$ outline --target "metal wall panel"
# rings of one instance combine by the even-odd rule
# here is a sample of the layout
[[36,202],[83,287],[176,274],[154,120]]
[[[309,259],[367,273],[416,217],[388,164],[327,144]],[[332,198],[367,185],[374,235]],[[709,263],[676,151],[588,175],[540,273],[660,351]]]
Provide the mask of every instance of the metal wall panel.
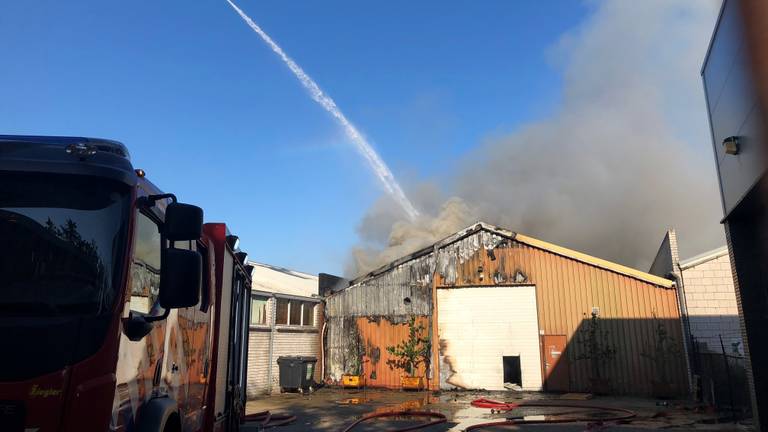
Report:
[[[539,330],[546,335],[566,335],[568,342],[565,355],[569,358],[571,391],[588,391],[590,387],[589,360],[578,360],[584,349],[577,336],[587,324],[593,307],[597,307],[610,343],[616,348],[617,355],[606,368],[615,394],[649,395],[652,391],[652,380],[666,377],[673,385],[675,391],[681,395],[686,393],[687,385],[676,291],[644,280],[518,242],[510,238],[483,230],[446,245],[436,253],[430,253],[414,260],[419,261],[414,268],[407,262],[364,281],[328,298],[327,371],[331,380],[338,380],[343,372],[344,353],[359,334],[383,353],[408,327],[399,325],[410,315],[439,317],[440,305],[431,314],[432,288],[536,285]],[[656,368],[653,359],[653,346],[658,329],[662,329],[674,338],[680,353],[664,363],[664,368]],[[391,377],[381,363],[375,368],[377,381],[369,380],[369,384],[390,387],[399,386],[399,375]],[[435,361],[440,357],[440,338],[433,338],[433,368],[439,368]],[[411,294],[412,305],[404,308],[403,297]],[[432,335],[437,335],[437,324],[433,318],[430,323]],[[427,270],[433,265],[434,276]]]
[[[760,122],[760,114],[753,82],[747,59],[747,49],[742,28],[743,24],[738,1],[725,1],[702,72],[706,98],[709,113],[714,152],[717,165],[723,206],[725,215],[729,214],[740,200],[744,197],[764,172],[762,147],[765,140]],[[723,140],[731,136],[737,136],[741,139],[739,153],[735,155],[725,154],[722,144]]]
[[[570,373],[571,391],[588,391],[590,387],[590,376],[589,360],[578,360],[585,352],[583,344],[579,343],[578,332],[587,327],[593,307],[597,307],[610,344],[616,349],[616,357],[607,364],[607,375],[611,382],[612,391],[617,394],[651,394],[652,379],[669,379],[678,394],[686,393],[687,385],[682,347],[682,334],[675,290],[661,287],[543,250],[512,241],[498,245],[490,255],[485,251],[476,253],[457,265],[458,282],[454,286],[477,285],[493,286],[516,280],[536,286],[540,331],[547,335],[566,335],[568,340],[566,351],[571,368]],[[655,342],[660,328],[667,332],[679,347],[679,355],[671,356],[660,371],[653,360]],[[446,286],[440,274],[436,278],[437,286]]]
[[432,275],[434,271],[434,261],[430,255],[412,260],[386,272],[363,281],[342,291],[333,294],[326,299],[326,313],[328,317],[373,316],[378,316],[404,319],[411,315],[429,315],[431,308],[431,290]]
[[[342,374],[355,372],[351,369],[354,363],[353,359],[359,352],[363,363],[363,375],[368,386],[390,388],[400,388],[400,379],[404,372],[398,369],[392,369],[386,363],[391,357],[385,349],[389,346],[394,346],[408,338],[408,326],[406,322],[394,322],[381,318],[371,319],[364,317],[356,317],[348,318],[334,317],[328,319],[327,345],[326,356],[327,367],[326,372],[328,378],[335,383],[339,383]],[[430,320],[424,316],[419,316],[416,322],[422,324],[429,332]],[[419,368],[419,374],[425,376],[425,368],[422,364]]]

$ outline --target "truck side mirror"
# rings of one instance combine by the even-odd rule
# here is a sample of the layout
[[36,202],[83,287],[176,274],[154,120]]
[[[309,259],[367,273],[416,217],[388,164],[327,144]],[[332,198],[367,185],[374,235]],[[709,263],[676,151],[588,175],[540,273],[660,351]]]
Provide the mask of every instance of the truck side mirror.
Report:
[[199,252],[181,249],[168,248],[163,250],[160,285],[159,300],[161,306],[166,309],[183,308],[195,306],[199,303],[202,279],[202,257]]
[[202,236],[203,215],[203,210],[199,207],[193,205],[175,202],[173,202],[167,205],[165,212],[165,221],[163,227],[163,232],[166,238],[171,241],[197,240]]

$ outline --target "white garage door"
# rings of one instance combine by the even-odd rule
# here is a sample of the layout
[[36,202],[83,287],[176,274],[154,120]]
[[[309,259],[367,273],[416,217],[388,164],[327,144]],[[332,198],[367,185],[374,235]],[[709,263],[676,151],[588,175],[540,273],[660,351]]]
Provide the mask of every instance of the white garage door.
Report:
[[507,377],[519,374],[524,390],[540,390],[542,386],[539,338],[535,290],[535,286],[515,286],[511,287],[482,287],[438,289],[438,322],[440,357],[440,378],[441,388],[455,388],[504,390],[505,359],[507,363]]

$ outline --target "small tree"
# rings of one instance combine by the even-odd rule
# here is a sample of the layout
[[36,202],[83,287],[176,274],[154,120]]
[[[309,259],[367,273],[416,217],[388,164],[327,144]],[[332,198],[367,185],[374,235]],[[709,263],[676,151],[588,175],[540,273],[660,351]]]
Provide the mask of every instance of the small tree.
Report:
[[602,322],[597,313],[593,312],[589,321],[586,327],[581,329],[576,339],[581,347],[581,352],[576,356],[576,360],[589,360],[593,379],[605,379],[604,372],[609,361],[615,357],[616,351],[615,347],[608,341],[609,332],[601,328]]
[[668,375],[668,369],[667,365],[670,360],[673,360],[679,356],[679,348],[676,340],[669,334],[668,330],[662,321],[657,319],[655,312],[653,316],[656,325],[654,341],[650,344],[650,348],[640,355],[653,362],[654,369],[654,373],[658,381],[663,382],[668,382],[670,378]]
[[362,355],[364,354],[361,345],[360,336],[356,335],[353,342],[346,347],[343,358],[343,362],[344,372],[349,375],[358,375],[362,374]]
[[414,376],[418,367],[422,364],[427,363],[430,355],[431,346],[429,336],[425,334],[426,328],[420,323],[416,323],[416,317],[411,317],[408,322],[409,330],[409,335],[407,339],[395,346],[390,346],[386,347],[387,352],[394,357],[387,360],[387,365],[392,369],[396,368],[405,371],[410,377]]

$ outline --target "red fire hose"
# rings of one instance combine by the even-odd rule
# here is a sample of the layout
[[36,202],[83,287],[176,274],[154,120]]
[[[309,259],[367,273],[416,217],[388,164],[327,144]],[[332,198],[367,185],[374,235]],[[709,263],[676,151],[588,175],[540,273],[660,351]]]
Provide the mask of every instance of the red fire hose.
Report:
[[348,432],[357,426],[362,423],[376,418],[387,417],[405,417],[428,418],[435,419],[428,422],[393,430],[392,432],[403,432],[416,430],[443,423],[447,421],[445,415],[436,412],[420,411],[395,411],[393,412],[387,412],[371,414],[363,417],[351,424],[342,431],[344,432]]
[[263,411],[244,416],[244,421],[260,422],[261,428],[268,428],[286,425],[296,420],[296,416],[285,414],[273,414],[269,411]]
[[483,398],[471,401],[471,405],[480,408],[487,408],[498,411],[508,411],[516,408],[531,407],[578,408],[614,412],[619,414],[609,417],[602,417],[598,419],[593,417],[577,417],[558,419],[532,420],[507,420],[477,424],[469,426],[465,430],[467,432],[484,428],[528,424],[547,424],[596,421],[605,422],[609,422],[627,420],[635,417],[636,413],[630,410],[622,408],[593,405],[586,405],[562,403],[542,403],[538,402],[507,403]]
[[513,403],[507,403],[488,399],[484,398],[479,398],[471,402],[471,405],[478,408],[487,408],[496,410],[503,411],[511,410],[520,406],[519,404]]

